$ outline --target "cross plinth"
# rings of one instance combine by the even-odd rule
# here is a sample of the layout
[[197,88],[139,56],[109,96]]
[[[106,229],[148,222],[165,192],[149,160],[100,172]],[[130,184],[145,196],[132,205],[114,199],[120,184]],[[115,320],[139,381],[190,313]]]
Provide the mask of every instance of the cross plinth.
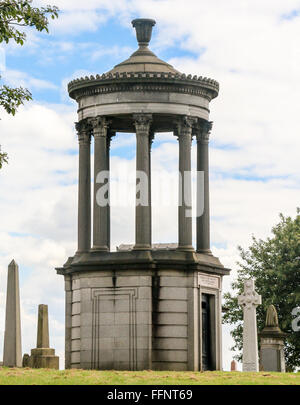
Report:
[[244,282],[244,293],[238,296],[238,304],[243,307],[243,317],[244,321],[243,330],[243,371],[259,371],[258,352],[257,326],[256,313],[256,307],[261,304],[262,300],[260,295],[256,293],[255,289],[254,280],[249,279]]

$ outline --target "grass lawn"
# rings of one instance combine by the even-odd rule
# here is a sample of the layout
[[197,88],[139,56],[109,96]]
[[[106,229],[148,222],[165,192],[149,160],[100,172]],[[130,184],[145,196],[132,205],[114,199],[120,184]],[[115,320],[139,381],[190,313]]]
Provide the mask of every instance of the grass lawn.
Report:
[[274,373],[264,372],[258,373],[226,372],[206,372],[202,373],[196,372],[168,372],[146,371],[140,372],[118,371],[101,371],[67,370],[61,371],[41,369],[39,370],[27,369],[18,369],[0,368],[0,385],[300,385],[300,373]]

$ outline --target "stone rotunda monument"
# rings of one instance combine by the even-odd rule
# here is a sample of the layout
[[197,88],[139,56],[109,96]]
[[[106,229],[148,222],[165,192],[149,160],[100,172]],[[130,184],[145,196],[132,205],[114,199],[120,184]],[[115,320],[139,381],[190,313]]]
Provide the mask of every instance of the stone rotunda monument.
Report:
[[[134,370],[150,369],[161,370],[217,370],[222,368],[221,345],[221,299],[222,277],[230,273],[210,251],[209,208],[209,180],[208,145],[212,124],[209,120],[209,102],[218,95],[219,87],[218,82],[206,78],[182,74],[156,56],[148,48],[155,20],[137,19],[132,22],[136,30],[139,49],[128,59],[105,74],[78,79],[69,83],[69,95],[78,102],[78,121],[76,125],[79,141],[78,251],[57,272],[65,278],[66,304],[66,368]],[[179,173],[183,176],[179,183],[179,192],[184,191],[189,197],[191,190],[191,146],[193,137],[197,138],[197,171],[204,173],[204,187],[198,187],[198,201],[204,201],[204,214],[197,218],[196,234],[197,245],[195,250],[192,244],[192,218],[186,213],[191,208],[184,197],[178,209],[178,246],[167,249],[152,246],[151,233],[151,147],[157,132],[174,132],[179,142]],[[103,188],[107,187],[106,197],[109,202],[109,178],[104,179],[100,173],[109,173],[110,141],[116,133],[136,133],[137,195],[135,245],[129,249],[122,249],[112,252],[110,248],[110,204],[100,204],[97,197]],[[91,185],[90,146],[94,138],[94,170],[93,219],[91,219]],[[147,204],[140,202],[140,172],[149,180],[147,188]]]

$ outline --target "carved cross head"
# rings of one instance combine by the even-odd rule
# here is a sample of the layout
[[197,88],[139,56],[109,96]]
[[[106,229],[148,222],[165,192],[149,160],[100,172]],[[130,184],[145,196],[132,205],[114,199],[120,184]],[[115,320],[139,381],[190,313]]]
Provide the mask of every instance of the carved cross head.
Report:
[[247,309],[253,309],[260,305],[262,301],[260,295],[256,293],[255,288],[254,280],[250,279],[244,282],[244,293],[239,296],[238,297],[238,304],[243,307]]

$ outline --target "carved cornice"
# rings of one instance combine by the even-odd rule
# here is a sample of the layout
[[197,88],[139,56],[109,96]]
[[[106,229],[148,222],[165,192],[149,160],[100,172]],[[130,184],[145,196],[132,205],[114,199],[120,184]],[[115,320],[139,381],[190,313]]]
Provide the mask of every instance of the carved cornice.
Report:
[[68,88],[70,97],[77,100],[83,97],[99,94],[103,94],[117,92],[172,92],[193,95],[203,97],[210,101],[218,95],[219,91],[219,83],[212,79],[189,75],[172,74],[172,73],[152,73],[138,72],[132,73],[121,73],[92,76],[74,80],[68,84]]
[[150,134],[150,129],[152,122],[152,114],[139,113],[137,114],[133,114],[134,126],[135,126],[137,135],[145,135],[149,136]]
[[196,130],[196,137],[198,142],[204,143],[208,143],[210,139],[210,136],[213,125],[213,122],[205,121],[200,121],[199,119],[198,124]]
[[79,122],[75,122],[75,127],[77,132],[79,143],[89,144],[91,141],[91,132],[92,128],[88,120],[83,120]]
[[111,120],[107,120],[107,118],[103,116],[98,116],[96,117],[87,119],[90,124],[92,128],[94,137],[95,139],[101,137],[107,137],[108,133],[109,125],[111,124]]

